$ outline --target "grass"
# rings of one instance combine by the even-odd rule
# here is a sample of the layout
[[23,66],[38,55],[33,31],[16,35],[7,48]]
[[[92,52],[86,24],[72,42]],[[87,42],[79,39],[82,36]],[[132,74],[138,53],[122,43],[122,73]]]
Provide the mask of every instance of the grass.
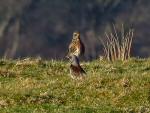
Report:
[[0,62],[0,113],[64,113],[127,113],[150,113],[150,59],[137,59],[133,58],[126,61],[118,61],[111,63],[112,62],[100,61],[99,59],[91,62],[83,62],[83,67],[86,71],[88,75],[84,81],[80,81],[72,80],[69,74],[69,66],[68,62],[64,61],[57,61],[53,60],[49,61],[45,61],[36,59],[18,60],[7,60],[1,59]]

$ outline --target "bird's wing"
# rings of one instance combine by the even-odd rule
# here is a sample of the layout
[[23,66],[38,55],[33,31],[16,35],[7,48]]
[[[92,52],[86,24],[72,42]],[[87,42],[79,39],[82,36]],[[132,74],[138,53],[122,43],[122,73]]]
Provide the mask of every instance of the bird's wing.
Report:
[[80,74],[80,69],[76,66],[70,65],[70,67],[74,75],[79,76]]
[[85,52],[85,47],[82,41],[80,41],[80,49],[82,54],[86,53]]
[[82,74],[86,74],[86,73],[80,65],[80,71]]

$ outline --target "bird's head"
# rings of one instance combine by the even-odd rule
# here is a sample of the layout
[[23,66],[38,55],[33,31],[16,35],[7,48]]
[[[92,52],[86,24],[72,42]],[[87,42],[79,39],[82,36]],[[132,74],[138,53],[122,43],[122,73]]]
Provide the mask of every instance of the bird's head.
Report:
[[74,32],[73,35],[73,39],[80,39],[80,33],[78,32]]

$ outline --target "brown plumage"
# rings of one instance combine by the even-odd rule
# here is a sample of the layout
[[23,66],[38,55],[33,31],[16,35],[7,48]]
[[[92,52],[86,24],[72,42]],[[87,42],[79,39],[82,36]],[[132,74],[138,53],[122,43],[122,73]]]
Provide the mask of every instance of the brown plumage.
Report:
[[85,47],[83,43],[80,38],[80,33],[78,32],[74,32],[73,34],[73,38],[70,44],[68,49],[68,53],[67,57],[71,56],[72,55],[76,55],[78,58],[83,55],[85,51]]
[[81,66],[80,66],[78,57],[74,55],[72,55],[70,59],[71,64],[70,67],[70,73],[72,78],[75,79],[83,79],[85,77],[86,73]]

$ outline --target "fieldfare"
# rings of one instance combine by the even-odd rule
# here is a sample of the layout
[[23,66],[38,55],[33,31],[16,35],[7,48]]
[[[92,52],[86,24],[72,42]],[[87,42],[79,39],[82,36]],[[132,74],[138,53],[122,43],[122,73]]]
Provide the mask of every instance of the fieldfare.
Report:
[[69,46],[67,57],[69,58],[69,56],[74,55],[76,55],[78,58],[83,55],[85,51],[85,47],[83,43],[80,38],[80,33],[78,32],[74,32],[73,34],[73,38]]
[[68,58],[70,58],[71,65],[70,66],[70,72],[71,78],[76,79],[83,79],[85,77],[86,73],[80,65],[78,57],[74,55],[72,55]]

